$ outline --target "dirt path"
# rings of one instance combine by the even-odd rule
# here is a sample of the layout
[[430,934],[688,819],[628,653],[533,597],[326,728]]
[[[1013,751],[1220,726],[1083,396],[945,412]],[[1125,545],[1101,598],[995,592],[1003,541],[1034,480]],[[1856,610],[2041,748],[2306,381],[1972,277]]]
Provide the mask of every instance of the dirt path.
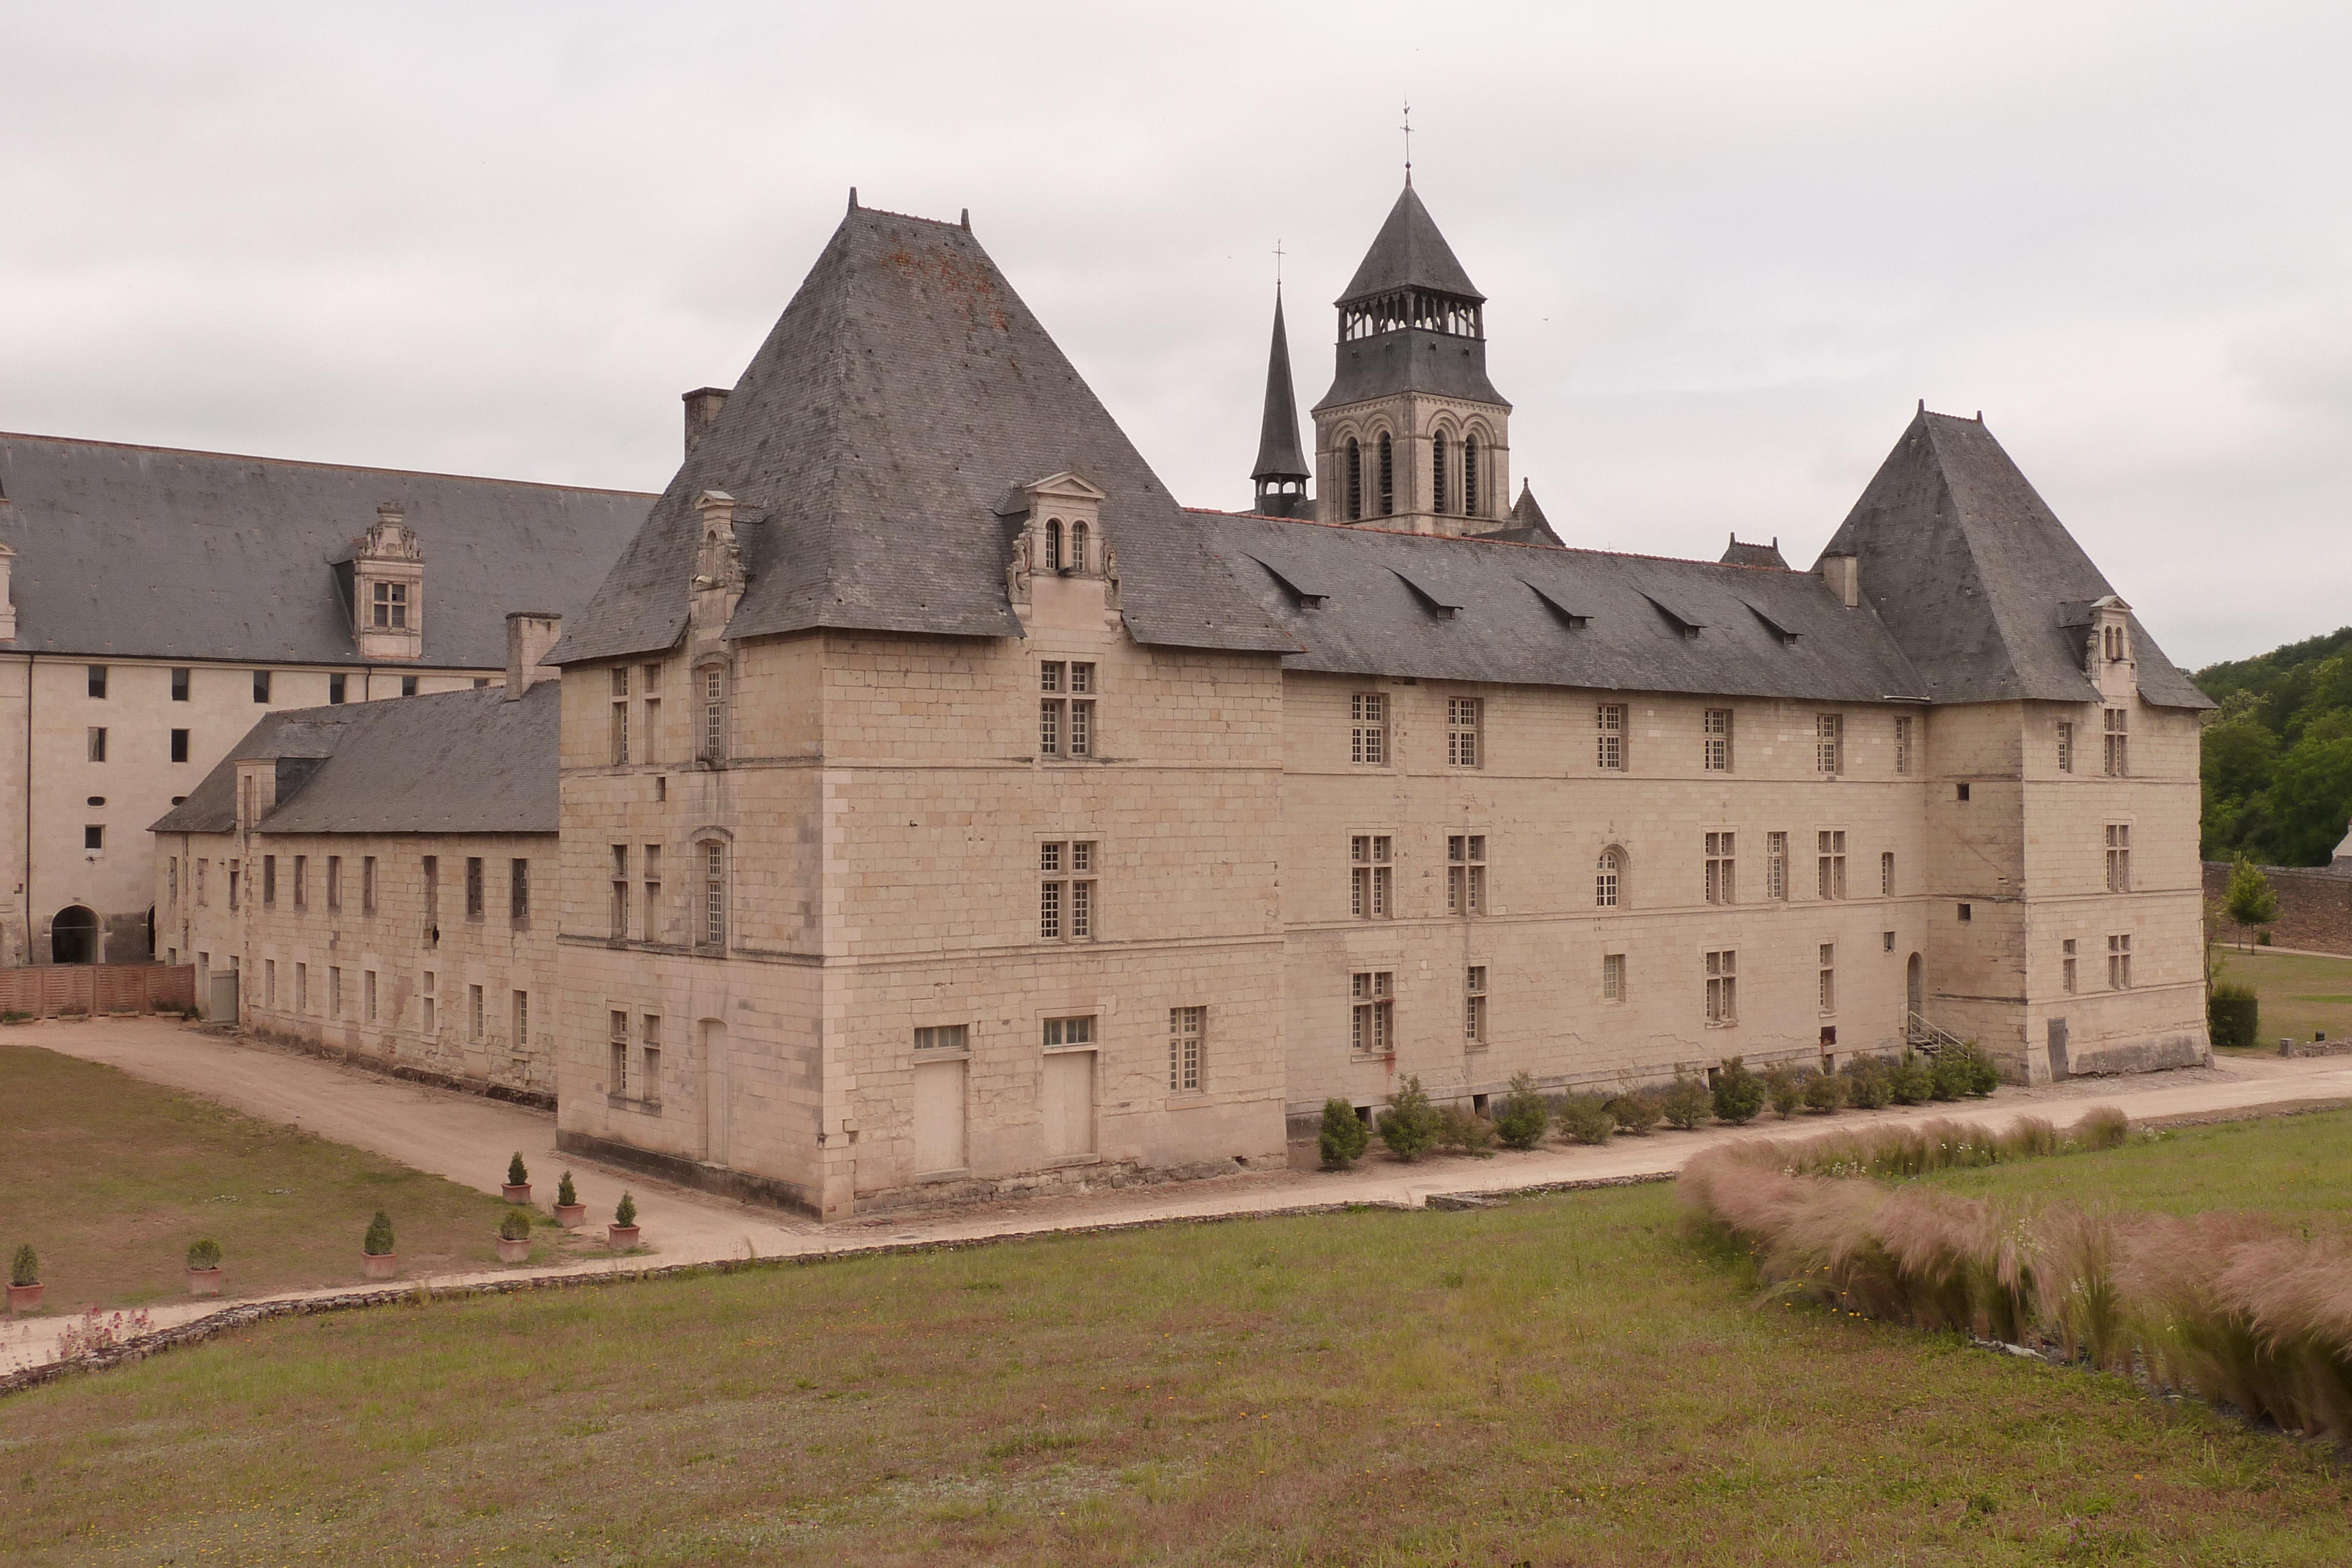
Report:
[[[557,1155],[552,1115],[464,1093],[412,1084],[286,1050],[153,1019],[107,1019],[19,1026],[0,1038],[0,1046],[34,1046],[108,1064],[151,1082],[201,1094],[252,1116],[304,1129],[495,1194],[510,1151],[521,1150],[541,1198],[551,1196],[556,1176],[571,1168],[593,1220],[603,1221],[625,1187],[635,1194],[652,1265],[863,1249],[880,1246],[1010,1236],[1147,1221],[1252,1214],[1345,1201],[1420,1205],[1432,1194],[1500,1192],[1543,1185],[1669,1174],[1699,1150],[1733,1138],[1942,1116],[1996,1125],[2021,1114],[2042,1114],[2064,1125],[2086,1104],[2114,1104],[2137,1120],[2352,1097],[2352,1059],[2223,1058],[2213,1067],[2002,1092],[1992,1101],[1759,1123],[1755,1127],[1618,1139],[1602,1147],[1555,1146],[1482,1159],[1440,1157],[1408,1166],[1375,1157],[1349,1173],[1280,1172],[938,1210],[824,1226]],[[0,1371],[47,1360],[65,1320],[42,1317],[0,1327]],[[432,1277],[435,1287],[452,1288],[492,1278],[603,1272],[619,1262]],[[192,1302],[150,1309],[155,1327],[173,1326],[218,1308]],[[364,1288],[352,1284],[301,1294],[322,1297]]]

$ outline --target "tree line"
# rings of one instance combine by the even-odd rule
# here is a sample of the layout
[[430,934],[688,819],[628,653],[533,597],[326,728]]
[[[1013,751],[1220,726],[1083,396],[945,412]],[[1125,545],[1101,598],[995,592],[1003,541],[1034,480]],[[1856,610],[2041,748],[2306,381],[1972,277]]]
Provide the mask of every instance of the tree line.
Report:
[[2196,672],[2194,681],[2220,707],[2202,734],[2202,857],[2224,861],[2242,853],[2263,864],[2326,864],[2352,814],[2352,626],[2240,661],[2220,663]]

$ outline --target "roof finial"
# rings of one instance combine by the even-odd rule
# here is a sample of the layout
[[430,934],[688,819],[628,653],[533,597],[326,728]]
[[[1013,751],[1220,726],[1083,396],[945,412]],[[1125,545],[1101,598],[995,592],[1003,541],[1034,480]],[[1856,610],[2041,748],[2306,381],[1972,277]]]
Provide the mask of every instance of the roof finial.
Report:
[[1279,295],[1282,286],[1282,267],[1285,254],[1281,239],[1278,236],[1277,243],[1273,252],[1276,264],[1276,277],[1277,292]]
[[1402,129],[1405,144],[1405,158],[1404,162],[1405,183],[1409,188],[1412,184],[1411,149],[1412,128],[1410,122],[1410,104],[1408,94],[1403,104],[1403,120]]

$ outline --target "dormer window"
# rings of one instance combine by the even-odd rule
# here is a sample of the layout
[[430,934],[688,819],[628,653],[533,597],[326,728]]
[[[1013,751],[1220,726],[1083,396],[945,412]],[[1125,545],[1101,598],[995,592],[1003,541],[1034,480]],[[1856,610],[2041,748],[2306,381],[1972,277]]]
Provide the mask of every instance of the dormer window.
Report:
[[1026,511],[1028,518],[1018,558],[1011,568],[1016,602],[1026,602],[1028,579],[1034,574],[1049,577],[1110,576],[1116,572],[1106,542],[1098,538],[1101,527],[1099,507],[1107,494],[1076,473],[1064,472],[1015,486],[1016,505]]
[[1047,570],[1059,572],[1064,565],[1064,534],[1062,522],[1056,518],[1048,521],[1046,528],[1046,543],[1045,566]]
[[1082,520],[1075,520],[1070,527],[1069,567],[1073,570],[1081,574],[1087,572],[1088,561],[1089,531],[1087,524]]
[[378,508],[377,522],[352,543],[345,577],[346,606],[352,612],[356,651],[367,660],[410,660],[421,658],[423,551],[418,535],[405,524],[404,507],[390,501]]
[[2123,662],[2128,658],[2126,627],[2120,622],[2111,622],[2102,628],[2103,654],[2108,662]]
[[373,586],[372,626],[378,629],[405,630],[408,624],[409,585],[405,583],[377,581]]

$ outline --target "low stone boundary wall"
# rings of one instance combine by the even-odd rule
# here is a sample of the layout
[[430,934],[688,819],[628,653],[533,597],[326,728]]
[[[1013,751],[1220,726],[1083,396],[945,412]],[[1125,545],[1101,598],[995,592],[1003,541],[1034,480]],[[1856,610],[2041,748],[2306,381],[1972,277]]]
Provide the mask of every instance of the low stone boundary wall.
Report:
[[2352,1039],[2331,1040],[2301,1041],[2283,1037],[2279,1041],[2279,1054],[2283,1057],[2295,1058],[2336,1056],[2352,1054]]
[[[2265,867],[2261,868],[2280,901],[2280,918],[2270,928],[2273,942],[2280,947],[2352,956],[2352,875],[2331,867]],[[2204,897],[2217,904],[2224,900],[2231,865],[2223,862],[2203,862],[2202,870]],[[2225,934],[2235,928],[2223,925]]]
[[195,1005],[194,966],[148,965],[41,966],[0,969],[0,1011],[48,1019],[68,1013],[151,1012],[160,1009],[181,1010]]

